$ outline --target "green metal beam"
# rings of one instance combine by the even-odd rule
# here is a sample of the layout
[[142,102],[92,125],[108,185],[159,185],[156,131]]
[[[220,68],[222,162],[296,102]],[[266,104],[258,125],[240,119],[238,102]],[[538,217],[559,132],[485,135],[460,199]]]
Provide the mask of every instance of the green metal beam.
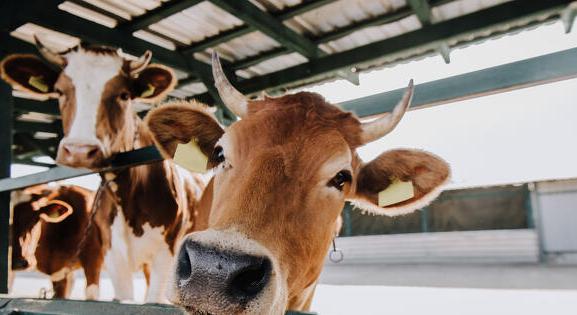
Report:
[[[348,35],[363,28],[391,23],[412,15],[412,9],[408,8],[403,8],[391,13],[387,13],[353,24],[325,33],[311,39],[316,45],[318,45],[338,39]],[[233,63],[230,67],[236,70],[246,68],[255,65],[264,61],[270,59],[286,54],[290,53],[290,50],[284,47],[280,47],[264,52],[264,53],[246,58]]]
[[431,8],[427,0],[407,0],[408,5],[411,7],[417,16],[417,17],[423,26],[429,25],[432,23],[432,19]]
[[54,158],[56,157],[58,142],[57,138],[49,139],[50,141],[35,139],[32,135],[32,133],[15,133],[14,136],[14,143],[23,145],[27,147],[30,147],[37,151],[39,151],[42,155],[46,155]]
[[[250,25],[243,25],[211,37],[187,47],[181,49],[185,54],[189,54],[207,49],[240,36],[256,31],[256,29]],[[300,4],[286,9],[276,13],[273,13],[274,17],[282,21],[289,19],[295,16],[328,4],[337,0],[307,0],[309,1],[304,1]]]
[[30,99],[20,98],[14,98],[14,110],[18,112],[33,112],[46,114],[51,115],[60,115],[60,111],[59,109],[58,102],[55,100],[39,101]]
[[[0,82],[0,107],[2,111],[0,115],[0,179],[10,178],[11,174],[10,172],[11,160],[12,136],[11,132],[12,128],[12,109],[13,105],[12,98],[12,88],[4,82]],[[8,294],[8,279],[10,255],[9,254],[9,233],[10,229],[9,225],[10,219],[10,192],[0,192],[0,293]]]
[[100,7],[92,4],[86,1],[80,0],[67,0],[77,5],[96,12],[100,14],[114,19],[121,22],[124,21],[128,21],[126,17],[118,15],[113,12],[103,9]]
[[249,1],[227,0],[209,0],[212,3],[248,24],[287,47],[295,51],[308,58],[316,58],[319,54],[319,49],[315,44],[286,26],[269,14],[261,10]]
[[528,23],[535,21],[543,22],[543,20],[534,18],[549,15],[556,18],[561,10],[573,1],[569,0],[551,0],[547,1],[512,1],[464,16],[453,19],[405,34],[346,51],[330,55],[270,74],[242,81],[236,85],[239,90],[245,93],[253,93],[268,89],[277,88],[300,82],[309,82],[318,77],[326,76],[341,69],[353,67],[373,60],[406,55],[410,51],[417,49],[427,51],[434,51],[439,43],[447,40],[464,38],[473,34],[482,34],[489,28],[499,25],[506,25],[513,22],[518,23],[524,21]]
[[[577,48],[568,50],[469,73],[431,82],[420,84],[415,87],[415,95],[411,108],[417,108],[443,104],[476,97],[484,96],[557,81],[577,78]],[[391,111],[400,99],[405,88],[396,90],[342,103],[340,107],[354,112],[361,117],[370,116]],[[61,167],[57,167],[50,171],[19,178],[0,180],[0,192],[8,190],[17,189],[36,184],[89,174],[92,172],[85,170],[77,170]],[[135,151],[119,154],[112,163],[112,168],[122,168],[156,161],[161,157],[153,146]]]
[[162,161],[162,157],[155,147],[153,146],[117,154],[111,162],[111,166],[95,171],[84,169],[78,169],[60,166],[54,168],[48,171],[10,179],[0,179],[0,192],[9,191],[24,188],[33,185],[55,181],[102,172],[122,169],[138,165],[147,164]]
[[287,20],[296,16],[309,12],[313,10],[332,3],[337,0],[305,0],[299,4],[288,8],[278,12],[270,13],[274,16],[282,20]]
[[128,53],[138,56],[143,54],[146,50],[150,50],[153,54],[153,58],[158,62],[187,73],[194,74],[198,71],[210,71],[210,66],[202,62],[189,58],[185,58],[180,54],[174,51],[157,46],[135,37],[133,37],[130,31],[115,29],[111,29],[96,23],[91,22],[58,9],[57,6],[62,1],[48,0],[30,0],[17,7],[14,19],[10,21],[10,30],[25,23],[30,22],[54,30],[80,38],[85,41],[95,44],[99,44],[116,47],[120,47]]
[[[225,0],[209,0],[214,4],[242,20],[247,24],[253,27],[277,41],[286,47],[301,54],[310,60],[314,60],[321,56],[327,56],[326,52],[322,50],[314,43],[305,37],[297,33],[276,19],[268,13],[261,10],[249,1]],[[349,69],[342,69],[337,72],[338,75],[354,84],[359,85],[358,74],[350,71]]]
[[[389,12],[361,21],[357,23],[351,24],[317,36],[310,39],[316,44],[318,45],[339,39],[359,30],[369,27],[381,25],[396,22],[413,14],[413,10],[409,7],[404,7],[393,12]],[[290,50],[284,47],[279,47],[254,56],[249,57],[234,63],[230,66],[233,69],[237,70],[249,67],[257,64],[266,60],[290,53]],[[431,6],[436,7],[453,1],[455,0],[431,0]]]
[[134,18],[130,21],[124,23],[117,28],[133,32],[141,29],[145,29],[149,26],[153,24],[158,22],[163,19],[180,12],[204,1],[202,0],[175,0],[167,2],[162,2],[161,6],[150,11],[140,16]]
[[[477,71],[431,82],[420,84],[416,86],[411,108],[426,107],[495,94],[568,79],[577,78],[577,48],[549,54]],[[370,116],[391,111],[402,96],[404,88],[392,91],[373,95],[342,103],[341,108],[355,112],[360,117]]]
[[19,132],[42,132],[58,134],[62,132],[61,126],[61,122],[59,120],[51,123],[36,122],[26,121],[14,121],[13,125],[13,129]]

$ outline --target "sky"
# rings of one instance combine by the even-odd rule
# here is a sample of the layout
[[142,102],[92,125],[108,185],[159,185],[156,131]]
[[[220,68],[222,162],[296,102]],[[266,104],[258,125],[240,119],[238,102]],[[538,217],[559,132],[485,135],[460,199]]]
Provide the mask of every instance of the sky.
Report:
[[[453,103],[408,112],[394,131],[382,139],[369,144],[359,149],[359,153],[364,160],[368,161],[386,150],[397,148],[413,148],[427,150],[447,160],[452,167],[452,181],[447,188],[451,189],[569,178],[577,178],[577,147],[574,139],[577,134],[577,105],[577,79],[564,81]],[[565,35],[561,22],[552,24],[491,40],[451,51],[451,64],[445,64],[440,54],[382,69],[360,74],[360,86],[355,86],[343,79],[303,89],[320,93],[333,103],[341,102],[404,87],[412,77],[418,84],[563,50],[577,47],[577,31]],[[66,181],[90,188],[97,188],[98,176],[88,176]],[[14,177],[45,170],[41,168],[13,164],[12,173]]]

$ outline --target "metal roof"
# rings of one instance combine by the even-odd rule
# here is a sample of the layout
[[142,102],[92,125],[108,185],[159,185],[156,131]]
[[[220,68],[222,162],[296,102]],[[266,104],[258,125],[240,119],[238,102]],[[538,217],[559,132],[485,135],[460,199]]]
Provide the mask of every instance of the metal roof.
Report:
[[[170,95],[180,98],[194,97],[208,103],[218,103],[212,84],[209,60],[212,50],[217,50],[224,60],[224,68],[237,75],[233,79],[240,90],[248,94],[267,90],[270,94],[281,89],[288,89],[335,78],[344,78],[354,83],[358,83],[358,72],[390,65],[399,61],[439,52],[448,53],[452,47],[468,44],[558,18],[571,7],[572,0],[531,1],[527,0],[205,0],[30,0],[26,1],[4,1],[0,6],[0,26],[3,44],[0,53],[34,52],[33,35],[38,34],[51,49],[64,50],[84,41],[122,48],[124,52],[136,56],[150,49],[156,61],[172,67],[180,80],[179,87]],[[42,114],[29,114],[19,117],[19,121],[31,121],[38,124],[54,120],[50,128],[38,128],[37,133],[52,130],[57,122],[57,109],[54,104],[39,110]],[[24,113],[33,111],[33,105],[16,103],[16,109]]]

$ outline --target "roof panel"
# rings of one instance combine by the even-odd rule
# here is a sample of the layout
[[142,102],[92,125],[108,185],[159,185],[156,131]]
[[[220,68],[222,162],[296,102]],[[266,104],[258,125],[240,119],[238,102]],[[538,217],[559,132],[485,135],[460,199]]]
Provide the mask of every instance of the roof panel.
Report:
[[[244,23],[234,16],[217,7],[209,2],[202,2],[194,6],[160,21],[158,23],[151,25],[151,28],[160,27],[170,32],[163,34],[189,44],[190,44],[218,34],[224,31],[240,26]],[[174,31],[175,35],[172,34]]]
[[26,23],[10,33],[12,36],[32,44],[34,44],[34,35],[38,36],[47,47],[55,51],[64,51],[79,44],[80,40],[77,38],[63,33],[54,31],[37,25],[32,23]]
[[503,3],[508,2],[513,0],[457,0],[432,8],[433,21],[438,22],[447,20],[468,14],[490,7]]
[[[218,45],[215,48],[224,58],[230,61],[238,61],[267,51],[281,46],[279,43],[259,31],[255,32],[252,32],[234,39]],[[210,61],[210,54],[213,49],[209,49],[202,53],[204,56],[198,59],[208,62]],[[194,54],[197,56],[200,54]]]
[[290,53],[292,54],[283,55],[275,58],[269,59],[254,66],[236,72],[239,73],[244,77],[252,77],[266,74],[294,66],[303,63],[307,61],[307,59],[301,55],[297,53]]
[[331,41],[321,46],[324,50],[333,53],[344,51],[368,44],[374,42],[393,37],[419,29],[421,25],[416,16],[413,15],[395,22],[379,26],[368,27],[352,33],[337,40]]
[[373,1],[353,0],[340,0],[287,20],[285,24],[300,33],[316,36],[372,17],[392,12],[407,5],[404,0],[377,0]]

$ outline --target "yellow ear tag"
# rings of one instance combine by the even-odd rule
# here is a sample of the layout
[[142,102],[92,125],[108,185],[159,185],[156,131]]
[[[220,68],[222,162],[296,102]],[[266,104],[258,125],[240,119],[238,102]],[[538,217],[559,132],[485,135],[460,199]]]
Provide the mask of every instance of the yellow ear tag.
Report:
[[140,97],[145,98],[153,95],[155,91],[156,87],[150,84],[147,84],[148,89],[143,92]]
[[49,91],[49,87],[48,86],[44,81],[42,76],[31,76],[28,81],[29,85],[39,90],[40,91],[45,93]]
[[407,181],[405,182],[398,179],[393,179],[392,183],[385,189],[378,194],[378,203],[379,207],[385,207],[391,205],[408,200],[414,197],[414,189],[412,181]]
[[175,163],[184,168],[192,172],[196,172],[201,173],[206,172],[207,169],[208,159],[206,155],[202,153],[196,139],[192,139],[189,143],[183,144],[178,144],[176,150],[175,154],[173,159]]

